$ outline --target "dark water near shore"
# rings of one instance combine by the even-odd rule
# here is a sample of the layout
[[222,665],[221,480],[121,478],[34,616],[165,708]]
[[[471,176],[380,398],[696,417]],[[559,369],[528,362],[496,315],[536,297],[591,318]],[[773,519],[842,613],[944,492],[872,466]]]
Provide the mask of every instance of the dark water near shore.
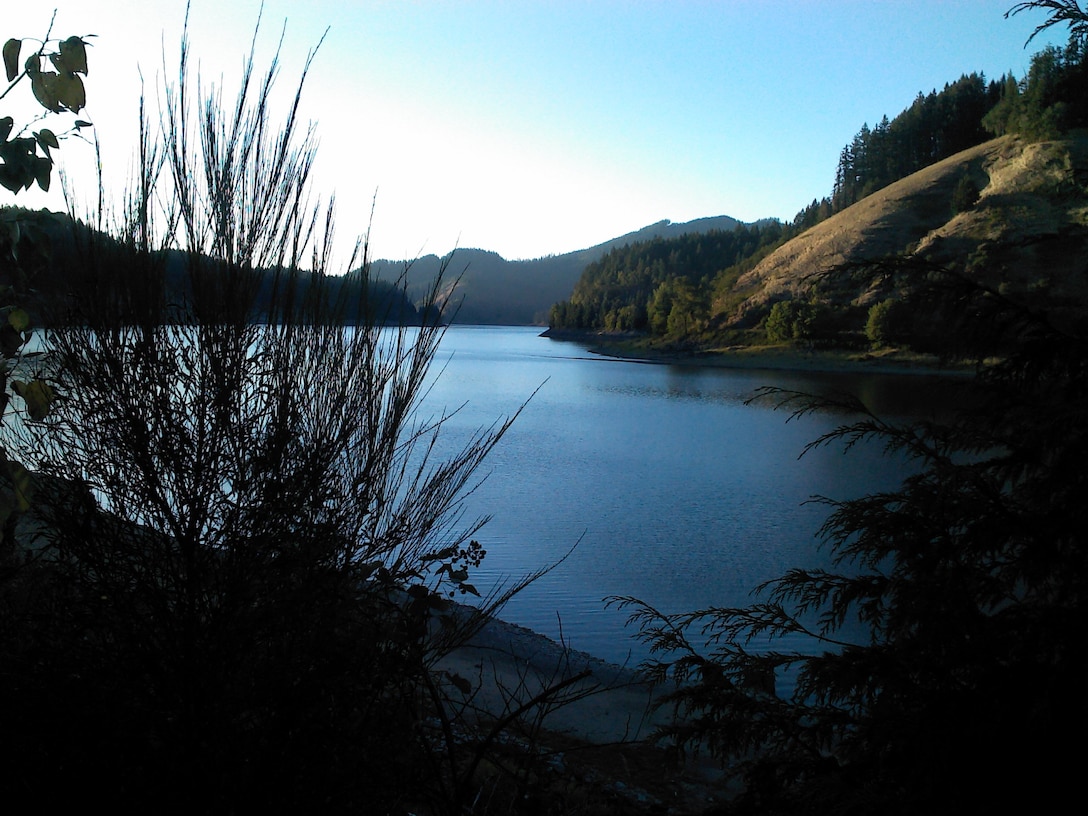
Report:
[[791,567],[827,564],[813,537],[828,513],[826,506],[805,502],[816,494],[841,499],[898,485],[908,466],[864,445],[845,455],[839,446],[817,449],[798,459],[805,444],[849,418],[825,413],[787,422],[789,413],[743,402],[757,388],[768,385],[811,392],[850,391],[884,416],[924,416],[947,405],[953,386],[946,381],[918,375],[826,374],[686,367],[618,360],[589,353],[583,345],[539,337],[539,328],[451,327],[439,352],[435,369],[445,366],[426,402],[424,412],[464,406],[447,425],[451,442],[514,412],[536,392],[483,468],[488,478],[467,500],[470,516],[493,516],[477,537],[489,553],[475,581],[480,590],[555,562],[574,547],[569,558],[514,599],[501,616],[612,662],[641,661],[647,652],[625,625],[626,613],[603,605],[607,595],[633,595],[666,612],[749,603],[751,588]]

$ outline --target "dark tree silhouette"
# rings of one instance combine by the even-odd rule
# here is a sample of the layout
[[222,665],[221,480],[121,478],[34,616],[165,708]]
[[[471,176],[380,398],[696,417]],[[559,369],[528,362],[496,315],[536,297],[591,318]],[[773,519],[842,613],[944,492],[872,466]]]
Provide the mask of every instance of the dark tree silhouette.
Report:
[[272,119],[277,61],[258,77],[251,54],[232,108],[215,88],[192,88],[187,40],[183,37],[178,78],[164,87],[161,119],[142,111],[137,180],[119,217],[97,213],[98,230],[76,231],[78,262],[65,279],[71,296],[45,347],[58,398],[49,413],[4,424],[4,444],[35,474],[36,502],[0,552],[0,760],[10,799],[49,811],[92,803],[122,812],[400,812],[419,807],[457,812],[474,793],[451,739],[471,683],[438,670],[436,664],[524,582],[484,600],[477,611],[453,609],[450,599],[476,593],[470,576],[485,554],[471,538],[483,520],[463,517],[462,497],[475,485],[477,467],[514,418],[503,418],[443,456],[438,453],[445,416],[419,415],[443,327],[434,321],[437,280],[416,326],[386,324],[399,299],[371,295],[364,245],[347,267],[360,269],[349,279],[332,275],[332,212],[308,205],[315,140],[296,118],[307,64],[281,125]]

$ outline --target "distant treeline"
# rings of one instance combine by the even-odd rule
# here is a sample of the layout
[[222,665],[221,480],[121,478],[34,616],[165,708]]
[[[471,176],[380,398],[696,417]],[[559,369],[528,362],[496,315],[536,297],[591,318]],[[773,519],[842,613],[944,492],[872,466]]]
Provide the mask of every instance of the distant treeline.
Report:
[[919,93],[911,106],[889,121],[886,115],[873,129],[866,123],[840,154],[831,196],[815,200],[795,217],[793,225],[802,228],[810,227],[880,189],[934,163],[997,136],[1017,133],[1033,140],[1052,138],[1071,129],[1088,127],[1088,41],[1073,37],[1064,48],[1049,46],[1033,56],[1027,77],[1017,80],[1011,72],[989,83],[983,74],[973,73],[926,95]]
[[616,331],[647,331],[658,334],[694,331],[707,321],[710,303],[717,293],[726,293],[746,263],[760,253],[780,243],[785,231],[781,223],[772,221],[764,224],[739,225],[733,230],[691,234],[669,239],[660,238],[614,249],[601,259],[588,265],[568,300],[557,304],[551,309],[550,324],[553,328]]
[[994,82],[975,72],[928,94],[920,93],[909,107],[890,121],[886,115],[873,129],[865,124],[840,154],[831,195],[811,202],[788,224],[770,222],[738,226],[733,232],[715,232],[642,242],[618,248],[585,269],[569,300],[552,306],[549,325],[555,329],[637,331],[677,339],[699,333],[738,302],[731,289],[738,277],[774,248],[874,192],[954,154],[1003,134],[1021,134],[1032,140],[1051,138],[1072,129],[1088,127],[1088,42],[1074,37],[1064,48],[1048,47],[1033,56],[1027,77],[1017,80],[1010,72]]
[[[40,253],[26,304],[37,327],[82,321],[82,310],[99,307],[109,298],[134,320],[150,306],[164,322],[184,322],[191,295],[186,265],[198,262],[214,273],[218,261],[210,257],[191,258],[179,250],[168,249],[142,253],[113,238],[57,213],[0,207],[3,211],[18,210],[22,227],[39,235],[33,245]],[[251,320],[264,323],[272,309],[272,298],[290,296],[305,310],[308,298],[316,297],[343,310],[349,323],[366,323],[418,325],[422,319],[439,320],[437,312],[423,315],[396,282],[374,280],[361,266],[342,276],[326,276],[316,279],[306,270],[257,269],[248,274],[257,292]]]

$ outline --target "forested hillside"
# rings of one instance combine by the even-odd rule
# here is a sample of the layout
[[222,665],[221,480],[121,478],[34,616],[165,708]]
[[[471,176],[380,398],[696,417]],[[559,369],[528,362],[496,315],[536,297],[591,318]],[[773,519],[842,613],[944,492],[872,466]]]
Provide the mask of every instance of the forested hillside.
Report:
[[[68,215],[44,211],[30,211],[20,207],[0,206],[0,225],[18,220],[26,263],[34,263],[36,271],[34,288],[28,292],[24,304],[37,326],[61,324],[80,317],[71,313],[72,302],[83,303],[82,296],[93,292],[96,298],[110,294],[121,299],[130,297],[139,276],[147,274],[147,262],[161,268],[169,302],[180,303],[191,296],[185,265],[188,261],[183,253],[172,249],[162,249],[141,260],[135,249],[107,234],[72,220]],[[425,315],[393,282],[364,278],[360,267],[341,277],[331,277],[321,284],[322,296],[332,305],[338,301],[367,310],[348,320],[376,320],[382,323],[419,323]],[[272,309],[272,293],[281,284],[273,280],[275,272],[268,270],[262,273],[252,319],[264,321]],[[294,276],[295,296],[303,299],[311,292],[315,278],[303,270]],[[95,265],[91,256],[110,258],[107,265]]]
[[[788,224],[737,228],[727,235],[648,242],[618,249],[588,267],[569,298],[551,309],[552,331],[643,332],[653,346],[709,348],[736,343],[796,342],[851,347],[896,343],[939,352],[939,332],[924,320],[909,319],[911,314],[936,314],[919,300],[915,284],[939,271],[966,270],[995,289],[1069,294],[1070,285],[1031,248],[1044,234],[1062,233],[1067,258],[1076,263],[1088,241],[1088,223],[1083,215],[1087,172],[1079,136],[1088,124],[1088,45],[1074,36],[1064,48],[1048,47],[1033,56],[1027,77],[1004,76],[990,82],[981,74],[966,75],[916,99],[894,119],[884,116],[874,128],[865,123],[840,154],[831,194],[808,205]],[[887,268],[862,270],[863,263],[894,258],[930,268],[924,273],[888,275]],[[1049,140],[1056,144],[1041,150],[1030,147]]]
[[719,231],[625,245],[586,267],[569,300],[555,305],[551,311],[550,324],[553,328],[599,329],[609,331],[649,331],[655,334],[686,333],[705,325],[709,314],[708,306],[717,292],[726,290],[747,262],[781,241],[785,229],[780,223],[770,222],[764,225],[739,225],[731,231]]
[[432,254],[409,261],[375,260],[372,265],[372,279],[393,282],[403,278],[409,296],[415,301],[423,299],[435,275],[443,270],[447,289],[442,293],[443,317],[448,321],[471,324],[510,325],[542,324],[547,322],[550,307],[558,300],[567,296],[587,266],[614,249],[660,238],[676,238],[695,233],[732,229],[740,222],[728,216],[716,216],[679,223],[663,220],[586,249],[529,260],[507,260],[496,253],[478,249],[460,249],[441,258]]

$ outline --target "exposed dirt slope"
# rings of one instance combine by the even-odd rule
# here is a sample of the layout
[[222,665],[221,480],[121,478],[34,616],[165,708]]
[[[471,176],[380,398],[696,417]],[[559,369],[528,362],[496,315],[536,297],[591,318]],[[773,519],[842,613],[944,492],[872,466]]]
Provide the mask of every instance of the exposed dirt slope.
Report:
[[[738,280],[736,292],[748,296],[731,317],[737,325],[753,325],[775,300],[809,295],[815,273],[823,273],[843,263],[913,253],[941,262],[954,262],[997,286],[1003,283],[1018,290],[1045,292],[1053,299],[1071,299],[1081,304],[1088,304],[1088,137],[1031,144],[1014,137],[1002,137],[958,154],[884,188],[816,226],[779,248]],[[953,215],[953,190],[966,173],[981,191],[977,203],[967,211]],[[857,305],[865,305],[883,294],[861,280],[845,294]]]

